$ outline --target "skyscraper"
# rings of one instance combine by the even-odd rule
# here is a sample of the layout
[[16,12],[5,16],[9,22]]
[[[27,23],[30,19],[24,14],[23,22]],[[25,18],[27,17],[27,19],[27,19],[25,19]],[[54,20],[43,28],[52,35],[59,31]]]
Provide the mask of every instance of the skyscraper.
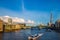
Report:
[[52,20],[53,22],[53,18],[52,13],[51,11],[50,17],[50,21],[49,21],[48,25],[50,28],[53,23]]
[[50,15],[50,23],[52,23],[53,19],[52,12]]

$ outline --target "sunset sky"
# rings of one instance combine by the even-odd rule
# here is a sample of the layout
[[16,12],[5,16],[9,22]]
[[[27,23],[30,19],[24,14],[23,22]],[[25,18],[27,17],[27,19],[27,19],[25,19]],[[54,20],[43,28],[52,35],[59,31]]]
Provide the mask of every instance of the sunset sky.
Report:
[[[60,0],[0,0],[0,16],[9,16],[9,17],[15,17],[15,18],[18,18],[19,21],[19,18],[21,19],[21,18],[27,22],[28,21],[28,22],[36,23],[36,24],[43,23],[45,24],[48,23],[50,21],[50,15],[51,13],[53,14],[53,22],[55,22],[57,19],[60,19]],[[27,21],[26,20],[27,20]]]

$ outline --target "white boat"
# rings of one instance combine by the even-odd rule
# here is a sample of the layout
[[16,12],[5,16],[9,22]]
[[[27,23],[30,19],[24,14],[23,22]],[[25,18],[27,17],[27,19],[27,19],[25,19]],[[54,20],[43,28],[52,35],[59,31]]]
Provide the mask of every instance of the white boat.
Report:
[[29,36],[28,39],[29,40],[36,40],[44,34],[42,32],[41,34],[37,34]]

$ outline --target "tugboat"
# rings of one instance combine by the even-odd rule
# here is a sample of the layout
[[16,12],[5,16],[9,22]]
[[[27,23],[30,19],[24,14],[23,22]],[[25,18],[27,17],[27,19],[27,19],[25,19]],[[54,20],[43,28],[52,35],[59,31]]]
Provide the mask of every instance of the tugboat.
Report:
[[28,40],[36,40],[44,34],[42,33],[43,34],[38,34],[32,35],[28,37]]

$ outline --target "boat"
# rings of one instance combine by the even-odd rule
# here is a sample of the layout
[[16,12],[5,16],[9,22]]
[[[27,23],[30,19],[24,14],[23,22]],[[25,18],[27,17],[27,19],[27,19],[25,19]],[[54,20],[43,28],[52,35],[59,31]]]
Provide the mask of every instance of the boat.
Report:
[[42,32],[41,34],[37,34],[29,36],[28,39],[29,40],[36,40],[44,34]]

